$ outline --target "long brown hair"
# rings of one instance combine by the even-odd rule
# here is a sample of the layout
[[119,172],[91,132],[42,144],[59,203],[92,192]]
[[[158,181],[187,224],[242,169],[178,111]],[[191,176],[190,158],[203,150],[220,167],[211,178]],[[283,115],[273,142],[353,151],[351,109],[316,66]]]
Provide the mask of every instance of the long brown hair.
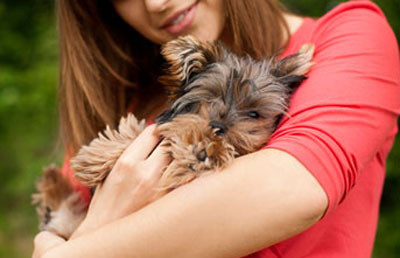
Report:
[[[60,40],[60,75],[59,88],[60,110],[60,126],[62,140],[70,153],[74,153],[83,144],[87,144],[97,133],[107,125],[115,126],[122,115],[126,114],[128,108],[132,103],[136,103],[135,114],[139,117],[146,117],[160,105],[165,102],[165,95],[157,80],[162,62],[159,52],[159,46],[149,41],[140,35],[120,18],[115,11],[110,1],[96,0],[57,0],[57,9]],[[236,0],[225,0],[227,18],[225,31],[229,31],[231,39],[231,50],[240,55],[247,53],[258,59],[264,58],[271,55],[280,49],[288,35],[288,27],[283,16],[283,7],[278,0],[254,0],[250,1]]]

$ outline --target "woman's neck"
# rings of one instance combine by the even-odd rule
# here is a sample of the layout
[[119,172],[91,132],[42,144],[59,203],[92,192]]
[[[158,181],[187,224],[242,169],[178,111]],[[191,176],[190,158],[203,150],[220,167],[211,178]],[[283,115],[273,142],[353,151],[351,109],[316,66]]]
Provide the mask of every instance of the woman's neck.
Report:
[[302,24],[304,20],[304,18],[299,16],[287,13],[284,14],[284,19],[285,19],[289,28],[290,35],[292,35],[299,29]]

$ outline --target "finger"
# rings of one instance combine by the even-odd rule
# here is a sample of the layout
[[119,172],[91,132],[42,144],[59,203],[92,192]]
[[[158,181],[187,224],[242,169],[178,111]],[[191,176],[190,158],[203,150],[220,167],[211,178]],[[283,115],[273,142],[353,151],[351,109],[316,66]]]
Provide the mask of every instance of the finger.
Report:
[[162,171],[171,161],[171,158],[169,154],[166,146],[163,146],[163,140],[154,150],[147,159],[146,162],[149,162],[155,170],[156,172],[157,170],[160,175]]
[[62,238],[50,232],[46,231],[43,231],[36,235],[36,236],[34,240],[35,250],[33,258],[34,257],[40,257],[48,250],[52,248],[65,242],[65,239]]
[[121,156],[120,159],[130,162],[146,159],[153,150],[157,145],[160,140],[159,136],[155,135],[154,132],[156,125],[151,125],[146,127],[144,131],[131,143]]

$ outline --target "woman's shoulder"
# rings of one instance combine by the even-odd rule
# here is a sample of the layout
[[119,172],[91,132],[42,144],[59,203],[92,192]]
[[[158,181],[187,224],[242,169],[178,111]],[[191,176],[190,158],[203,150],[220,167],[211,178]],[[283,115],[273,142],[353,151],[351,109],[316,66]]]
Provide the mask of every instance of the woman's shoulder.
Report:
[[385,19],[385,15],[378,5],[369,0],[359,0],[355,1],[348,1],[340,4],[328,12],[318,20],[322,23],[337,19],[343,16],[348,16],[359,15],[363,17],[379,16]]
[[393,75],[393,69],[399,68],[399,47],[396,37],[385,16],[381,9],[371,1],[363,0],[357,1],[350,1],[340,4],[318,19],[305,18],[303,24],[297,32],[293,34],[285,54],[295,53],[300,46],[306,43],[311,43],[315,45],[315,60],[320,64],[324,61],[336,59],[329,64],[337,65],[339,61],[343,64],[349,64],[354,62],[361,63],[382,63],[382,67],[387,67]]
[[[378,71],[382,72],[386,71],[388,75],[393,74],[398,74],[399,60],[399,47],[396,37],[383,12],[378,6],[370,1],[364,0],[359,1],[351,1],[342,3],[314,22],[314,26],[310,35],[310,42],[314,43],[316,47],[316,59],[321,62],[331,60],[330,65],[345,65],[354,67],[355,64],[366,71],[370,71],[366,68],[367,64],[371,72]],[[370,63],[375,65],[369,65]]]
[[305,16],[303,24],[292,36],[284,55],[295,53],[304,43],[313,43],[316,47],[316,55],[321,54],[332,51],[336,54],[342,50],[346,52],[351,51],[359,51],[364,52],[369,49],[381,49],[394,56],[398,56],[398,44],[394,33],[381,9],[375,4],[368,0],[361,0],[357,1],[350,1],[342,3],[337,6],[318,19],[313,19]]
[[379,35],[380,37],[390,41],[397,46],[397,42],[394,34],[382,10],[374,3],[368,0],[362,0],[358,1],[350,1],[342,3],[315,21],[312,38],[317,41],[323,40],[326,38],[330,39],[351,34],[353,37],[358,35],[358,40],[362,41],[366,40],[370,37],[375,37]]

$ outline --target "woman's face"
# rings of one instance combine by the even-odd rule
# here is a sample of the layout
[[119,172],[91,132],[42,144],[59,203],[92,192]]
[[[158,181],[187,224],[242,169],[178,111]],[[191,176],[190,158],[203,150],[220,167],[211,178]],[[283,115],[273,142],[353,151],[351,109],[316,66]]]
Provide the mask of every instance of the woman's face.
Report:
[[225,16],[223,0],[112,0],[113,4],[120,17],[142,35],[151,41],[160,44],[164,43],[181,35],[191,34],[202,41],[212,41],[217,39],[221,36],[225,22]]

